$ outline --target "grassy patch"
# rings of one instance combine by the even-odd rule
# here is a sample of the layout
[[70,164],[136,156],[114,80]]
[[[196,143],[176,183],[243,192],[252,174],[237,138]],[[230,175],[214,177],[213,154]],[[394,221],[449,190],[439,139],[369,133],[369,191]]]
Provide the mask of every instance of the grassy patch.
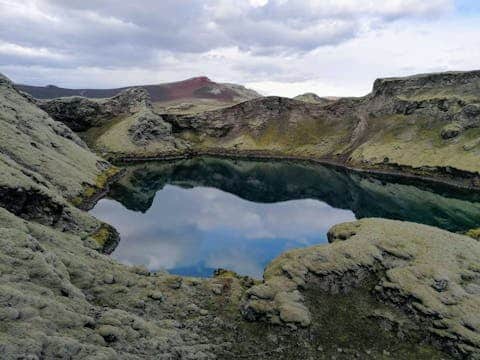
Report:
[[109,121],[105,124],[101,126],[97,127],[93,127],[84,132],[78,133],[79,136],[92,148],[96,149],[96,141],[112,128],[126,119],[126,116],[119,116]]

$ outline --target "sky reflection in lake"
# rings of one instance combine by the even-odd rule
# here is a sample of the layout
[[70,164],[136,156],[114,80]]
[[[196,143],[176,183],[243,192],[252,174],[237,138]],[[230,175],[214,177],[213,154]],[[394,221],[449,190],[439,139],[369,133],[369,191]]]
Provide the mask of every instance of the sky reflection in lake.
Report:
[[199,187],[188,189],[167,185],[156,193],[152,206],[144,213],[129,210],[115,200],[103,199],[96,206],[92,212],[96,217],[115,226],[121,235],[121,241],[112,256],[125,263],[132,264],[144,264],[152,270],[166,269],[173,273],[200,276],[210,276],[215,268],[227,268],[244,275],[261,277],[265,265],[285,250],[325,242],[328,229],[334,224],[355,219],[353,211],[334,208],[321,201],[309,199],[293,200],[276,203],[259,203],[251,202],[215,188]]

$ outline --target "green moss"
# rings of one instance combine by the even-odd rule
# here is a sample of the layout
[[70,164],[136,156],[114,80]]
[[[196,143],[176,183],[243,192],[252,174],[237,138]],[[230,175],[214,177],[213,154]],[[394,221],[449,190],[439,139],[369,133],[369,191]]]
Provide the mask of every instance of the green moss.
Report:
[[480,241],[480,228],[475,228],[477,229],[471,229],[464,234],[472,238]]
[[[330,359],[332,355],[338,355],[338,349],[342,348],[342,353],[348,358],[359,357],[353,354],[361,354],[373,359],[381,359],[391,357],[401,359],[443,359],[447,356],[422,340],[425,336],[424,330],[419,327],[410,319],[392,306],[383,305],[370,294],[375,281],[367,280],[365,284],[347,294],[327,294],[321,291],[309,291],[306,295],[306,300],[309,308],[314,308],[312,327],[309,332],[313,335],[313,341],[319,346],[323,347],[322,358]],[[403,341],[397,341],[403,337]]]
[[96,187],[102,189],[106,186],[108,181],[113,177],[118,174],[120,170],[118,167],[113,166],[108,169],[100,174],[97,178],[95,184]]
[[448,98],[463,101],[465,102],[478,101],[479,97],[475,95],[473,91],[469,91],[453,87],[440,87],[436,88],[427,88],[415,91],[411,91],[408,95],[406,94],[399,95],[398,98],[402,100],[419,101],[425,101],[437,99],[443,99]]
[[111,235],[111,233],[109,227],[102,225],[101,227],[90,236],[97,244],[103,248],[108,242]]
[[127,117],[123,116],[119,116],[114,118],[101,126],[96,127],[92,127],[86,131],[78,134],[90,147],[95,148],[96,140],[112,128],[123,121]]
[[120,172],[120,168],[113,166],[99,174],[96,178],[94,184],[90,185],[90,184],[84,186],[84,188],[81,194],[77,196],[70,200],[72,204],[78,207],[80,206],[100,192],[105,189],[109,181]]
[[116,247],[119,241],[119,235],[117,231],[111,226],[105,223],[101,223],[101,225],[92,233],[89,236],[94,242],[99,247],[96,249],[105,254],[110,254]]
[[239,278],[239,275],[235,272],[231,270],[223,269],[217,269],[216,271],[215,269],[214,276],[216,278]]

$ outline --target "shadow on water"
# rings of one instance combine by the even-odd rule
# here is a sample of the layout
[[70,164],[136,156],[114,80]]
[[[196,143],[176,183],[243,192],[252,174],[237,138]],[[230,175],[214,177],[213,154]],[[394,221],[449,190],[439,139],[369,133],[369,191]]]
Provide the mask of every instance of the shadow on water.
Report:
[[144,263],[152,269],[164,267],[178,274],[208,276],[215,267],[228,267],[244,274],[260,276],[264,265],[280,253],[290,248],[325,242],[325,234],[331,225],[356,218],[379,217],[416,222],[431,225],[455,232],[460,232],[480,226],[480,194],[435,184],[348,171],[340,168],[300,162],[282,161],[254,161],[211,158],[195,158],[171,162],[152,162],[128,165],[126,176],[112,188],[108,198],[99,202],[93,211],[95,215],[117,227],[123,240],[113,255],[126,263]]

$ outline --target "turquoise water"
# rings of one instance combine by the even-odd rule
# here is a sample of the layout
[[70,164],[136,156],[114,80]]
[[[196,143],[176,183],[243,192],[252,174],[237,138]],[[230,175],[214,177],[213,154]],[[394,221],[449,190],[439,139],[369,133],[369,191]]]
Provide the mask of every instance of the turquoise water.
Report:
[[99,201],[92,211],[94,215],[116,227],[122,238],[112,256],[126,264],[143,264],[153,271],[164,269],[176,274],[198,276],[210,276],[215,268],[227,268],[244,275],[260,277],[266,264],[286,250],[325,242],[328,229],[334,224],[364,217],[381,217],[418,222],[460,232],[480,225],[480,199],[476,194],[425,184],[404,183],[397,179],[377,178],[330,167],[291,162],[240,161],[210,158],[200,158],[173,162],[148,162],[127,167],[127,175],[113,187],[108,197]]

